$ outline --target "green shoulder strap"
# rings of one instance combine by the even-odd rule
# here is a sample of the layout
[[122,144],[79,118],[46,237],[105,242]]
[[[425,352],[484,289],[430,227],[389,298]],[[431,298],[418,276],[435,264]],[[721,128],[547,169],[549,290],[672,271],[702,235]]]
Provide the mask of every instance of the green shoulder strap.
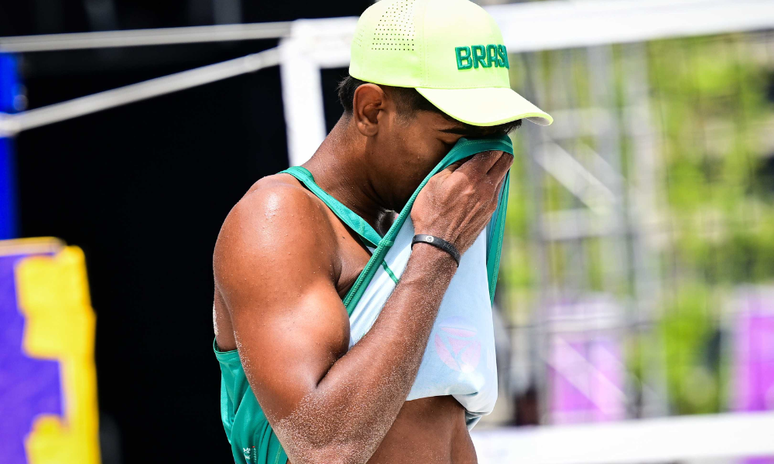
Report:
[[322,189],[317,185],[312,174],[306,168],[299,166],[295,166],[281,172],[291,175],[301,182],[313,193],[329,207],[333,213],[355,232],[364,240],[373,247],[377,247],[382,240],[382,238],[373,228],[370,224]]
[[[498,138],[478,139],[471,139],[461,138],[446,156],[426,177],[413,194],[375,251],[344,300],[344,304],[350,316],[354,310],[376,271],[394,242],[396,236],[409,215],[416,197],[432,176],[454,163],[458,161],[484,151],[497,150],[513,154],[513,148],[511,140],[506,135]],[[490,298],[492,302],[494,297],[502,243],[504,223],[508,196],[508,176],[504,183],[503,189],[500,193],[497,212],[493,217],[488,239],[487,264]]]
[[490,225],[487,243],[487,266],[490,297],[490,303],[494,303],[495,292],[499,270],[506,216],[509,195],[510,175],[510,170],[506,175],[499,198],[498,205]]

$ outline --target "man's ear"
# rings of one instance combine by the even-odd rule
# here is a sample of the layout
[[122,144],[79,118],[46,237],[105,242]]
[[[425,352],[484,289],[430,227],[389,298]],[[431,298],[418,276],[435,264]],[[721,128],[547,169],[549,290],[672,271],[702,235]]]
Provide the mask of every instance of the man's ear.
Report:
[[371,137],[375,135],[378,131],[378,118],[379,112],[384,110],[387,99],[385,92],[382,88],[377,85],[368,83],[360,85],[355,91],[353,101],[353,115],[357,128],[364,136]]

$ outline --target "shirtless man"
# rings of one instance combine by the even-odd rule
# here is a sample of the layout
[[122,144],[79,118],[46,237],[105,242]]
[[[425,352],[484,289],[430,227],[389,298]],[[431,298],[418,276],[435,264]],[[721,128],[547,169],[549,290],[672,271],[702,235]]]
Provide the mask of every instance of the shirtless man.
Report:
[[[222,415],[235,460],[240,463],[285,463],[285,453],[291,463],[476,463],[476,455],[465,423],[465,409],[450,395],[407,401],[441,301],[458,265],[449,253],[428,244],[415,245],[406,269],[370,331],[350,349],[350,322],[342,300],[370,258],[368,247],[320,199],[287,173],[258,180],[232,210],[223,225],[214,251],[216,351],[223,375]],[[305,167],[320,187],[383,234],[418,186],[460,138],[505,135],[526,119],[549,124],[551,118],[509,89],[507,55],[498,29],[487,13],[466,0],[384,0],[367,9],[357,25],[349,77],[342,82],[339,91],[345,113]],[[436,174],[418,196],[410,213],[416,233],[442,238],[464,254],[490,220],[513,156],[502,152],[483,152]]]

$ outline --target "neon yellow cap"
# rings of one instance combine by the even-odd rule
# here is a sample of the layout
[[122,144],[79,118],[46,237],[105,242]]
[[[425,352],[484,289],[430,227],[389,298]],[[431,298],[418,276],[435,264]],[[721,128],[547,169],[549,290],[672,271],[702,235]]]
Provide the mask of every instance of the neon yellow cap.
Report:
[[454,119],[476,126],[493,126],[519,119],[527,119],[539,125],[550,125],[553,118],[510,88],[508,55],[499,28],[492,17],[479,6],[467,0],[382,0],[369,7],[359,18],[352,44],[349,75],[362,81],[398,87],[414,88],[435,106]]

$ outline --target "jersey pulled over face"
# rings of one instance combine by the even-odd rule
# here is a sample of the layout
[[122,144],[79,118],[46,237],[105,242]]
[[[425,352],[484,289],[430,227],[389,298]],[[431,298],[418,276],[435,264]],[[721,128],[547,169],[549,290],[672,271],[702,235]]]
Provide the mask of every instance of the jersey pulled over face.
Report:
[[372,146],[366,161],[374,183],[381,196],[393,211],[401,211],[409,198],[427,175],[449,152],[454,145],[463,137],[474,138],[490,136],[493,128],[473,127],[436,112],[418,110],[410,115],[403,115],[394,110],[384,115],[384,121],[380,121],[379,133],[369,142]]

